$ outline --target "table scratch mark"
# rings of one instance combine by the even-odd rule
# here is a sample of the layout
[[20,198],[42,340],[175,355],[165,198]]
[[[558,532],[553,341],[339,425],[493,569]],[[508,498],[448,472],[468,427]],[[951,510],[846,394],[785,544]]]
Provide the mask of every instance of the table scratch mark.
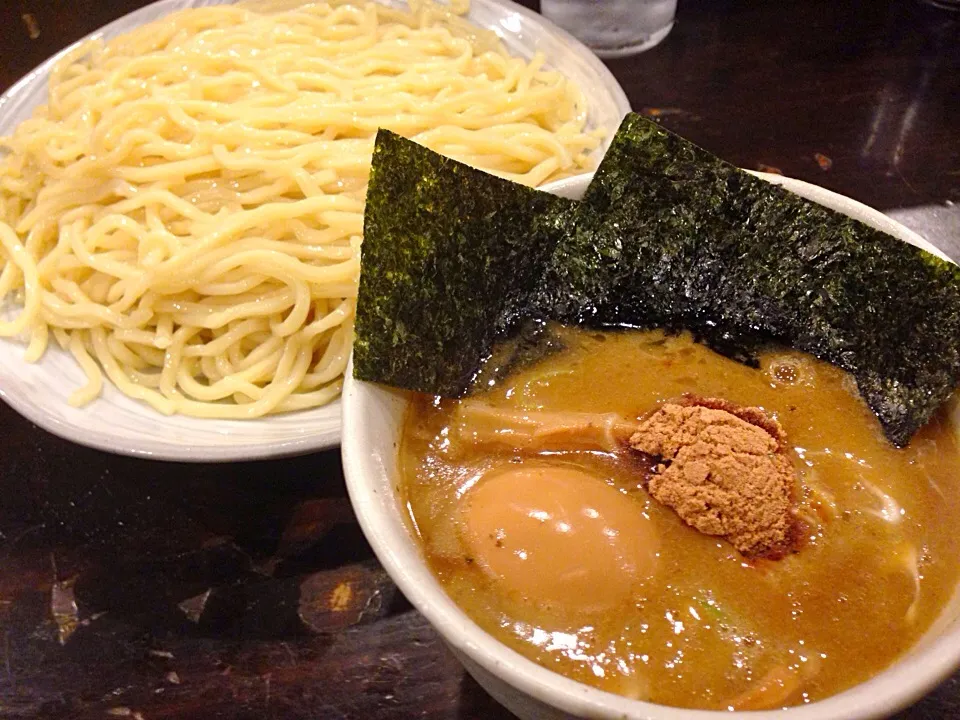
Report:
[[128,717],[133,719],[131,720],[147,720],[141,712],[132,710],[131,708],[124,706],[110,707],[106,711],[106,715],[114,717]]
[[833,165],[833,160],[828,156],[819,152],[814,153],[814,158],[821,170],[826,171],[830,170]]
[[34,15],[30,13],[22,13],[21,16],[27,31],[28,35],[31,40],[36,40],[40,35],[40,27],[39,23]]
[[45,528],[45,523],[39,523],[25,529],[10,540],[6,545],[5,552],[0,556],[0,560],[5,561],[10,557],[16,545],[23,539],[32,533]]
[[5,631],[4,634],[4,662],[7,679],[9,682],[13,682],[13,676],[10,657],[9,632]]
[[897,175],[904,184],[909,190],[915,194],[919,194],[917,191],[906,178],[898,165],[894,164],[894,168]]
[[282,642],[281,645],[286,652],[290,661],[291,667],[297,667],[298,663],[296,656],[292,650],[287,642]]

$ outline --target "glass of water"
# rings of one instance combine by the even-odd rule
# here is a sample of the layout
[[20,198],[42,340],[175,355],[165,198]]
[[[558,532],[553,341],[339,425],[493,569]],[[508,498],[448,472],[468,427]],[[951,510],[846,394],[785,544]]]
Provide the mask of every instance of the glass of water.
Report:
[[543,15],[581,40],[599,56],[605,58],[616,58],[640,52],[653,47],[663,40],[673,27],[677,0],[541,0],[541,11]]

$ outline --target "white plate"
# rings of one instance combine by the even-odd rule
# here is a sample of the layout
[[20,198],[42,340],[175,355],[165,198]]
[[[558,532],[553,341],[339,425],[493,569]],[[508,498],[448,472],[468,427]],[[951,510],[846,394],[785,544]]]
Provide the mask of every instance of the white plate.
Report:
[[[53,344],[39,363],[32,365],[23,362],[24,345],[0,339],[0,397],[21,414],[44,429],[72,441],[114,453],[178,461],[223,461],[286,456],[335,447],[340,443],[340,401],[321,408],[249,421],[226,421],[162,415],[105,384],[101,397],[79,410],[66,404],[70,393],[84,382],[84,375],[71,357]],[[526,57],[542,51],[551,67],[559,70],[583,89],[589,104],[591,125],[606,127],[612,134],[630,107],[622,88],[602,63],[580,42],[537,14],[507,0],[472,0],[469,17],[476,25],[495,31],[513,54]],[[71,46],[43,63],[0,96],[0,135],[8,134],[47,98],[46,83],[52,66]],[[182,8],[224,4],[232,0],[162,0],[116,20],[87,37],[110,38]]]

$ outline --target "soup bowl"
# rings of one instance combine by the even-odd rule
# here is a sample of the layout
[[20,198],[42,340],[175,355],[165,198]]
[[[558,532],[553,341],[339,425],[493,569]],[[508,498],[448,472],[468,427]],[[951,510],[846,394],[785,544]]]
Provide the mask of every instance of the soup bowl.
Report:
[[[748,716],[756,720],[863,720],[887,716],[916,700],[960,666],[960,586],[933,625],[907,654],[874,678],[821,701],[786,709],[743,712],[692,710],[633,700],[590,687],[546,669],[505,646],[481,628],[449,598],[429,568],[417,539],[413,536],[397,492],[399,477],[398,458],[402,425],[410,393],[352,379],[352,365],[348,368],[343,389],[342,457],[347,488],[360,525],[383,566],[411,603],[427,618],[469,673],[498,701],[523,720],[574,717],[625,720],[702,720]],[[764,179],[813,201],[846,214],[944,258],[943,254],[915,233],[881,213],[851,199],[810,184],[779,176],[755,173]],[[545,186],[544,191],[579,200],[593,176],[582,175]],[[954,420],[960,428],[960,411],[954,402]]]

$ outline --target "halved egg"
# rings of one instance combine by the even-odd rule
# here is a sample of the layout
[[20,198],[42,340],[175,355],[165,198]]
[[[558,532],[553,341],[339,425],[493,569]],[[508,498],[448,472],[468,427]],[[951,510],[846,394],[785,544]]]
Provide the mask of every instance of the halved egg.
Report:
[[653,523],[643,513],[643,505],[607,484],[603,478],[570,466],[520,465],[498,468],[485,474],[465,496],[461,532],[469,552],[483,570],[502,583],[505,589],[519,594],[526,599],[548,605],[592,611],[614,607],[632,598],[639,582],[656,572],[659,540]]

